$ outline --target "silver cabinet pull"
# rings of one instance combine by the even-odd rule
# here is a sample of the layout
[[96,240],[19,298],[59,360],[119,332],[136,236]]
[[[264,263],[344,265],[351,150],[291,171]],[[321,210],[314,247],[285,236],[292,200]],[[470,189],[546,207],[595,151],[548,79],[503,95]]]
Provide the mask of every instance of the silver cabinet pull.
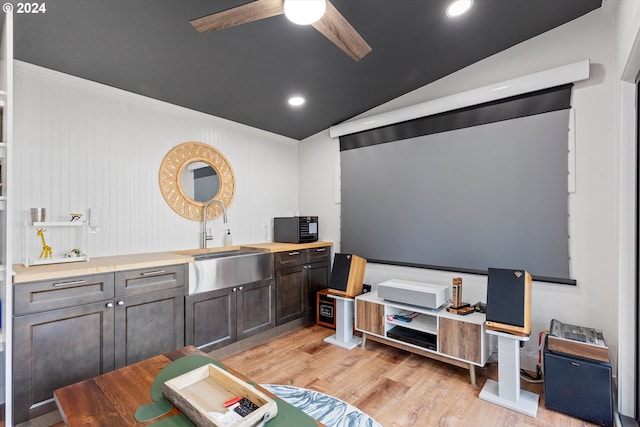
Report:
[[243,286],[239,286],[238,289],[238,290],[242,291],[243,290]]
[[316,249],[316,252],[322,252],[326,251],[326,248],[320,248]]
[[109,308],[113,308],[114,306],[112,302],[110,302],[106,304],[106,307]]
[[166,272],[163,270],[155,270],[153,271],[145,272],[141,273],[141,276],[151,276],[156,275],[163,274]]
[[75,281],[61,282],[55,283],[54,282],[53,287],[61,287],[78,285],[87,283],[86,282],[86,280],[73,280]]
[[295,252],[289,252],[288,255],[291,256],[299,255],[299,252],[297,251],[293,251]]
[[120,300],[118,302],[117,300],[117,304],[118,306],[122,306],[124,305],[124,301]]

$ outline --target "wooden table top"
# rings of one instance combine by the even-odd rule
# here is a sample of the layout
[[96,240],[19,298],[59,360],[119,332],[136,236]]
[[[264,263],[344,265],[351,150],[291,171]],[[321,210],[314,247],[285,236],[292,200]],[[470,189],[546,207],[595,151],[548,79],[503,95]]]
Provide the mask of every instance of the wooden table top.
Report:
[[[161,420],[181,413],[175,406],[169,413],[158,418],[145,422],[135,422],[135,412],[140,406],[153,403],[150,394],[151,387],[157,375],[170,363],[182,357],[190,355],[208,356],[191,345],[180,349],[139,362],[104,374],[94,378],[61,388],[54,392],[54,398],[65,425],[72,427],[79,426],[145,426]],[[245,381],[250,382],[247,378],[241,374],[227,368],[228,372]],[[278,398],[257,384],[258,389],[273,398]]]

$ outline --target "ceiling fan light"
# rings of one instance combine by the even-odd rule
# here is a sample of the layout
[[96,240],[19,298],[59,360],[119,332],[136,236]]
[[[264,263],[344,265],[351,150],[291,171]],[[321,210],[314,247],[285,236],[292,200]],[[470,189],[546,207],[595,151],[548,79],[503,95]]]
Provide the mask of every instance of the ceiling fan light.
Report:
[[292,22],[299,25],[308,25],[313,23],[320,19],[324,15],[326,8],[326,0],[284,0],[284,12],[287,18]]
[[463,14],[469,10],[473,4],[473,0],[453,0],[447,8],[446,12],[447,16],[451,17],[455,17]]

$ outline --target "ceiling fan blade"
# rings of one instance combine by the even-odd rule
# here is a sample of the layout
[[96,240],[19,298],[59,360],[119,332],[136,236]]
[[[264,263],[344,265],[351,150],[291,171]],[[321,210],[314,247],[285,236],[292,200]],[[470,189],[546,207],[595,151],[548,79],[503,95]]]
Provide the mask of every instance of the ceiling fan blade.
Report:
[[191,20],[190,22],[198,32],[203,33],[226,28],[279,15],[284,13],[283,4],[283,0],[257,0],[236,7]]
[[326,11],[323,17],[311,25],[356,61],[358,61],[368,54],[372,49],[367,43],[332,4],[329,0],[327,0],[327,6]]

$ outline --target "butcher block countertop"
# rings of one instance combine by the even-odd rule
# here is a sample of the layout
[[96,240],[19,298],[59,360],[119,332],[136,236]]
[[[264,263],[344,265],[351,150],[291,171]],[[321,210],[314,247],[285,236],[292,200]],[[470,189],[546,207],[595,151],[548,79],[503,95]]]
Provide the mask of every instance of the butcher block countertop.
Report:
[[320,241],[304,244],[280,243],[276,242],[262,243],[204,249],[184,250],[172,252],[158,252],[99,257],[95,257],[85,262],[81,261],[77,262],[41,265],[26,267],[21,264],[13,264],[14,275],[12,283],[21,283],[103,273],[144,268],[152,268],[185,263],[189,263],[194,260],[193,255],[204,253],[246,249],[272,253],[321,247],[331,246],[333,242]]
[[316,241],[316,242],[296,244],[292,243],[284,243],[274,242],[262,243],[247,245],[243,245],[241,249],[247,249],[254,250],[271,253],[280,252],[292,251],[313,248],[325,247],[334,245],[333,243],[328,241]]
[[84,261],[68,263],[39,265],[27,267],[21,264],[14,264],[13,269],[14,273],[13,282],[18,283],[54,279],[74,276],[87,275],[142,268],[152,268],[189,262],[194,259],[192,257],[170,252],[160,252],[156,253],[146,253],[99,257],[92,258],[85,262]]

